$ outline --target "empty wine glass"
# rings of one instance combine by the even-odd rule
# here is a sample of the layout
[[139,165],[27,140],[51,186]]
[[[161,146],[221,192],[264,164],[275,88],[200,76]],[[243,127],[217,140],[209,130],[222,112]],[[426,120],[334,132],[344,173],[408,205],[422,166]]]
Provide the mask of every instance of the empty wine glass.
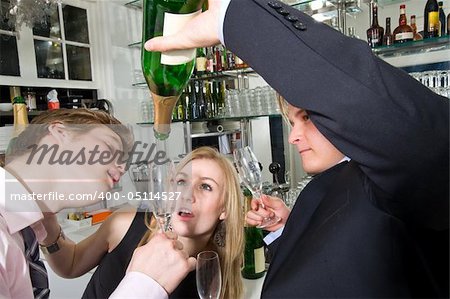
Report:
[[[252,193],[253,197],[259,199],[259,203],[264,209],[264,205],[261,198],[262,192],[262,176],[261,171],[258,160],[249,146],[238,149],[234,151],[234,159],[241,179],[246,186]],[[281,218],[277,216],[273,217],[268,217],[264,218],[262,223],[257,227],[262,228],[271,226],[279,222]]]
[[222,282],[221,273],[220,263],[218,255],[215,251],[201,251],[197,256],[196,273],[196,277],[197,291],[201,299],[218,299],[220,295]]
[[150,188],[151,192],[149,195],[149,202],[154,216],[157,221],[161,231],[165,232],[169,230],[171,217],[176,207],[176,203],[179,194],[177,194],[174,181],[175,169],[173,162],[169,160],[161,164],[155,163],[150,166]]

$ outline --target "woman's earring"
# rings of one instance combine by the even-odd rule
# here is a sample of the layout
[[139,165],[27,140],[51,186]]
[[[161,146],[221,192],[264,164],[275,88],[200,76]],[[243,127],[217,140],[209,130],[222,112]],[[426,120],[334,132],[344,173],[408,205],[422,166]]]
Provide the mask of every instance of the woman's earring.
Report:
[[226,230],[224,221],[220,221],[217,226],[213,237],[214,243],[219,247],[224,247],[225,245],[225,238]]

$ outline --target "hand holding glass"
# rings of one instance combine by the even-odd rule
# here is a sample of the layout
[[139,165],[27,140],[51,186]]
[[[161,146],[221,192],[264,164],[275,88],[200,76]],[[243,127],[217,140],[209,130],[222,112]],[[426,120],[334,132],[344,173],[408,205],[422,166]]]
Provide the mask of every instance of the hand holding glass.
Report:
[[220,263],[218,255],[215,251],[202,251],[197,255],[196,274],[196,278],[197,290],[199,295],[201,299],[218,299],[220,296],[222,279],[221,281],[221,272]]
[[[241,179],[246,186],[252,193],[253,197],[259,199],[259,202],[262,208],[265,208],[261,198],[262,194],[262,176],[258,161],[255,155],[249,146],[238,149],[234,151],[234,159]],[[277,216],[271,217],[264,218],[262,223],[257,227],[262,228],[271,226],[279,222],[281,218]]]

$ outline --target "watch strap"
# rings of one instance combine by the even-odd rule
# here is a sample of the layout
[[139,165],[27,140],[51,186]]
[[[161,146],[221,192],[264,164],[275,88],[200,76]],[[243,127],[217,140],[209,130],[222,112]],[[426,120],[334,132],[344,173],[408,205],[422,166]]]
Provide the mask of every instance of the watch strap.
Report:
[[58,235],[57,239],[51,244],[46,246],[42,245],[39,245],[41,250],[43,253],[44,254],[51,254],[56,252],[60,250],[60,246],[57,244],[61,237],[61,239],[65,240],[65,236],[63,231],[61,227],[60,228],[60,232]]

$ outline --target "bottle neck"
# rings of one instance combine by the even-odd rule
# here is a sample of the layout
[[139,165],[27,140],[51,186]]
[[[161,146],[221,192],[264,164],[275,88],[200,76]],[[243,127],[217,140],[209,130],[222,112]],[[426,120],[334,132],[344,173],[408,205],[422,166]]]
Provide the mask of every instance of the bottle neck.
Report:
[[375,3],[372,9],[372,27],[377,27],[380,25],[378,25],[377,8],[376,4]]
[[399,25],[405,25],[407,24],[406,13],[405,15],[405,10],[406,9],[402,8],[400,10]]
[[390,34],[391,30],[390,18],[387,18],[386,21],[386,34]]

